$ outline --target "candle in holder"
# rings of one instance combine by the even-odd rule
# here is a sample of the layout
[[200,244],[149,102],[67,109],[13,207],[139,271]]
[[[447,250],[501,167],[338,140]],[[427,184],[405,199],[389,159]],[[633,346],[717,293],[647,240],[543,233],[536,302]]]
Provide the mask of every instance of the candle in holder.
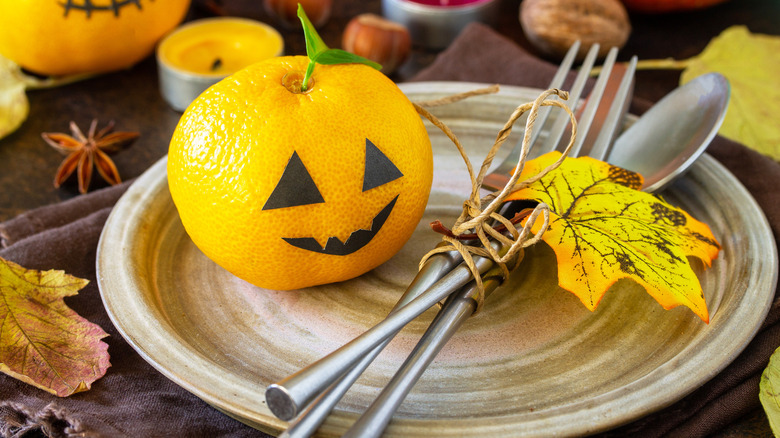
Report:
[[490,25],[494,23],[498,12],[499,0],[382,0],[382,11],[384,16],[390,20],[403,24],[409,29],[413,42],[428,48],[439,49],[447,47],[463,29],[469,23],[479,21]]
[[283,55],[283,39],[277,31],[266,24],[251,20],[239,18],[219,17],[194,21],[180,27],[163,39],[157,49],[157,56],[161,94],[171,107],[182,112],[197,96],[210,86],[231,74],[249,65],[267,58]]

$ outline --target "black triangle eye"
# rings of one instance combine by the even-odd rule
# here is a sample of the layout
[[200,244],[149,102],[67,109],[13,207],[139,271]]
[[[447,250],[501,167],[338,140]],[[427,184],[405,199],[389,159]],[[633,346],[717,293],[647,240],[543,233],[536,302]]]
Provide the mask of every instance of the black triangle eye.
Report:
[[262,209],[266,210],[297,206],[321,203],[325,202],[315,183],[297,153],[298,152],[294,152],[287,164],[279,181],[268,199]]
[[397,179],[403,176],[402,172],[398,169],[396,165],[368,139],[366,139],[366,149],[365,168],[363,186],[362,191],[366,191],[385,184]]

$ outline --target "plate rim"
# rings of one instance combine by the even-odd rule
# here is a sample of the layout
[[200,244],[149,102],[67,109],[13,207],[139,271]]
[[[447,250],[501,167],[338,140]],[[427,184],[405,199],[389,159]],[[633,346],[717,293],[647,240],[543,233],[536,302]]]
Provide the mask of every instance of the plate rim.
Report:
[[[165,172],[167,157],[163,157],[139,177],[117,203],[109,216],[99,240],[96,260],[97,280],[103,302],[111,321],[126,341],[148,362],[156,369],[178,385],[202,399],[221,411],[251,426],[273,434],[286,428],[287,423],[274,417],[265,405],[263,397],[265,388],[257,387],[257,406],[253,409],[238,406],[201,387],[194,386],[179,373],[156,360],[148,350],[148,344],[132,333],[126,331],[121,315],[122,311],[115,307],[106,290],[106,276],[117,274],[116,266],[112,268],[106,255],[114,250],[110,249],[118,227],[127,219],[126,211],[142,199],[154,197],[161,187],[167,188],[167,178]],[[777,264],[777,250],[771,229],[764,213],[744,186],[722,165],[705,153],[695,164],[697,171],[707,171],[725,175],[728,184],[739,190],[747,209],[761,213],[756,218],[761,224],[761,231],[769,233],[770,239],[764,239],[763,243],[771,245],[772,260],[762,262],[766,265],[774,265],[771,278],[764,282],[768,293],[758,320],[763,322],[771,304],[778,275]],[[651,408],[646,407],[640,412],[634,411],[629,415],[607,415],[601,410],[595,408],[579,410],[580,427],[578,433],[591,433],[615,427],[669,405],[696,389],[692,386],[683,394],[672,397]],[[411,82],[398,85],[407,94],[447,94],[471,90],[488,84],[461,82]],[[396,429],[403,434],[418,432],[428,426],[435,425],[443,432],[449,429],[454,434],[463,434],[462,420],[443,419],[429,420],[406,419],[402,420],[408,427],[392,425],[389,432]],[[547,433],[574,434],[571,426],[560,424],[550,429],[550,418],[524,423],[528,432],[539,433],[540,426]],[[712,370],[703,383],[709,380],[732,362],[754,337],[761,326],[757,323],[741,347],[732,351],[728,357],[722,358],[720,366]],[[340,412],[331,416],[325,427],[329,429],[337,429],[353,421],[358,415],[347,412]],[[542,91],[534,88],[502,85],[500,94],[514,96],[524,96]],[[507,433],[506,427],[517,424],[503,421],[513,417],[495,417],[493,430],[481,429],[483,433]],[[679,364],[669,361],[649,374],[655,374],[665,367],[676,368]],[[170,341],[186,347],[185,343],[174,333]],[[202,361],[212,368],[219,365],[212,362]],[[162,329],[162,321],[156,321],[156,328]],[[594,424],[594,415],[601,419]],[[189,357],[187,361],[202,359]],[[153,327],[155,321],[146,321]],[[511,429],[510,433],[517,433],[517,429]],[[124,228],[123,233],[131,231]]]

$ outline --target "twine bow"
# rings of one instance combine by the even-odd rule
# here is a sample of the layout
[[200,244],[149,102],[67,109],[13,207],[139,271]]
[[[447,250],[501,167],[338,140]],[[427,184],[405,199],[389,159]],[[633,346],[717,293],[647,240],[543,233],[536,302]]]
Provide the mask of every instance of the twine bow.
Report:
[[[474,255],[490,258],[500,267],[504,280],[522,259],[519,253],[525,248],[538,242],[549,225],[549,207],[543,203],[538,204],[534,209],[521,212],[514,220],[525,220],[525,224],[519,230],[512,220],[498,213],[508,196],[531,185],[559,166],[568,154],[576,138],[577,124],[573,113],[562,101],[549,97],[556,96],[564,100],[568,98],[568,92],[557,89],[546,90],[533,101],[518,106],[498,134],[496,140],[486,156],[477,175],[474,174],[473,168],[463,146],[451,130],[425,108],[452,103],[473,96],[498,92],[498,85],[489,87],[436,100],[414,103],[416,110],[442,131],[456,146],[467,167],[472,186],[471,194],[464,203],[462,212],[451,229],[444,233],[443,240],[448,243],[430,251],[421,259],[420,268],[433,254],[455,250],[459,252],[472,273],[478,287],[477,312],[481,309],[485,294],[482,279],[473,259]],[[530,138],[541,106],[556,106],[566,111],[572,122],[571,136],[567,146],[558,160],[530,178],[518,182],[531,147]],[[510,180],[502,189],[481,198],[480,193],[485,176],[497,153],[509,136],[515,123],[525,112],[529,112],[525,127],[520,157]],[[532,236],[531,229],[541,214],[543,222],[539,232]],[[498,251],[490,245],[491,238],[501,243],[501,247]],[[440,222],[436,221],[431,226],[442,228]],[[507,266],[511,261],[513,266]]]

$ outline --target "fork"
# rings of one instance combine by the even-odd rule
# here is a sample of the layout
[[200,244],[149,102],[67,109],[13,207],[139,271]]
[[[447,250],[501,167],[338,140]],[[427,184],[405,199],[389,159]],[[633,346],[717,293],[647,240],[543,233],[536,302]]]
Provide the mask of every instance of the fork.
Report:
[[[450,296],[412,352],[380,394],[343,437],[377,437],[381,434],[408,393],[437,354],[465,321],[476,311],[478,291],[475,281]],[[586,151],[589,156],[601,160],[606,158],[618,133],[632,93],[636,56],[631,60],[626,68],[614,66],[617,50],[613,48],[605,59],[602,71],[588,98],[587,104],[577,118],[580,133],[570,151],[573,156],[583,155]],[[499,190],[506,184],[521,152],[521,147],[515,146],[508,156],[483,180],[483,186],[492,190]],[[555,121],[548,137],[537,148],[537,156],[552,150],[561,150],[567,145],[563,142],[567,119],[562,113]],[[587,77],[586,72],[592,69],[598,47],[594,45],[589,52],[572,87],[571,106],[575,108]],[[496,266],[482,275],[485,298],[504,282],[501,270]],[[597,111],[607,111],[600,130],[590,131]],[[610,105],[600,104],[605,92],[610,95]],[[616,86],[617,90],[607,89],[608,85]]]
[[[431,257],[386,320],[345,346],[307,368],[269,387],[266,396],[269,407],[279,418],[290,420],[298,414],[299,407],[307,405],[315,396],[319,395],[282,436],[308,436],[314,432],[338,401],[398,330],[429,307],[467,284],[472,279],[470,270],[462,266],[455,266],[463,260],[458,253],[453,251]],[[423,348],[417,347],[413,355],[422,353],[430,359],[422,360],[410,358],[397,375],[407,383],[389,386],[385,394],[394,394],[391,398],[398,401],[389,404],[387,397],[373,405],[388,407],[380,417],[369,413],[371,428],[381,432],[397,406],[436,353],[461,323],[453,323],[444,316],[438,316],[420,344],[435,339],[434,347]],[[604,90],[617,52],[614,48],[607,57],[602,72],[593,89],[589,103],[580,115],[581,125],[589,126]],[[585,60],[572,89],[572,108],[581,93],[589,72],[595,61],[597,48],[592,48]],[[457,297],[450,298],[441,315],[463,314],[462,318],[464,322],[473,312],[452,310],[474,301],[467,296],[470,288],[466,287]],[[506,173],[515,165],[521,148],[517,145],[505,160],[485,180],[485,185],[500,184],[500,180],[492,179]],[[564,59],[550,86],[552,88],[560,88],[570,69],[579,46],[577,42]],[[491,260],[476,257],[477,265],[485,280],[485,287],[492,291],[501,281],[493,273]],[[554,122],[550,134],[540,147],[546,151],[557,148],[566,129],[566,122]],[[592,146],[591,151],[602,150],[602,156],[606,156],[610,135],[597,138],[604,146]],[[438,332],[443,327],[451,327],[450,332],[443,340],[428,333]],[[544,123],[550,108],[543,107],[537,119],[538,123]],[[420,369],[418,373],[402,372],[410,363]],[[619,112],[614,118],[614,127],[605,129],[616,130],[623,113]],[[629,86],[624,86],[622,104],[626,101]],[[532,132],[532,141],[537,142],[539,130]],[[631,72],[624,75],[629,83],[633,76]],[[382,427],[374,427],[377,419],[381,419]],[[579,140],[575,146],[580,149],[585,142]],[[362,429],[357,429],[357,435],[366,436]]]

